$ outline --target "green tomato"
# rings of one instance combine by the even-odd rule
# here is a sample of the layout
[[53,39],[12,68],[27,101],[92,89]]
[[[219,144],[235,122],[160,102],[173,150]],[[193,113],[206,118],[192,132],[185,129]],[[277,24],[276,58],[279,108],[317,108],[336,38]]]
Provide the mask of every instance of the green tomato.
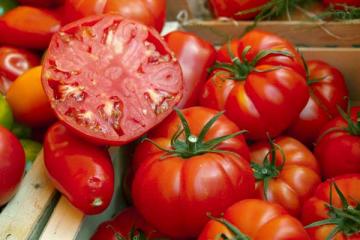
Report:
[[11,129],[13,125],[13,115],[10,106],[7,102],[4,96],[0,94],[0,125],[10,130],[12,130]]
[[26,139],[21,139],[20,141],[22,145],[25,152],[26,162],[26,171],[28,171],[31,167],[33,163],[38,155],[42,148],[42,144],[38,142],[32,140]]
[[18,123],[14,122],[13,126],[11,130],[13,134],[19,138],[30,138],[32,133],[32,129],[28,127],[25,125]]
[[16,1],[12,0],[0,0],[0,16],[4,15],[6,12],[16,7],[19,4]]

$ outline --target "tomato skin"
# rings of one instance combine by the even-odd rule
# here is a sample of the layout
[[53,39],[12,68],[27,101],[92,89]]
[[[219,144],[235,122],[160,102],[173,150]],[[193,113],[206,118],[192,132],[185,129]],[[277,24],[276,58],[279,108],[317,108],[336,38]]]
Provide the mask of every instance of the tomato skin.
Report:
[[[255,30],[248,33],[241,39],[232,41],[231,48],[235,56],[240,57],[247,46],[252,46],[246,56],[247,61],[252,61],[258,53],[264,50],[282,50],[291,53],[292,57],[275,54],[271,54],[260,60],[247,76],[245,80],[234,80],[230,71],[222,69],[215,70],[211,75],[205,86],[200,98],[200,105],[226,111],[226,115],[232,120],[241,128],[249,131],[248,138],[254,140],[267,139],[267,132],[273,137],[278,135],[288,128],[307,103],[309,96],[308,90],[305,79],[306,74],[300,56],[292,45],[288,42],[273,34]],[[229,45],[224,45],[217,53],[217,60],[224,63],[229,63],[231,59],[227,51]]]
[[[320,184],[317,188],[313,196],[309,200],[305,202],[302,212],[301,220],[304,225],[307,225],[317,221],[329,218],[328,213],[328,208],[324,205],[330,203],[330,186],[334,181],[344,195],[350,205],[355,207],[360,201],[360,192],[358,191],[358,187],[360,183],[360,174],[349,174],[335,177],[336,178],[331,178]],[[328,225],[323,225],[318,227],[308,228],[307,230],[309,234],[313,240],[322,240],[326,238],[335,226],[330,224]],[[347,236],[340,232],[331,239],[338,240],[355,240],[360,238],[360,233]],[[342,204],[338,195],[333,188],[332,204],[333,202],[334,207],[341,208]]]
[[[82,211],[86,214],[96,214],[100,213],[107,208],[112,198],[114,187],[114,173],[110,157],[108,153],[105,149],[94,146],[75,137],[67,130],[65,126],[60,123],[55,123],[47,132],[44,143],[44,158],[46,170],[50,178],[56,187],[74,206]],[[101,204],[97,206],[96,200],[100,200]]]
[[360,7],[360,2],[357,0],[323,0],[323,3],[326,5],[334,4],[332,5],[339,4],[345,4],[349,6],[351,6]]
[[130,207],[123,210],[116,216],[112,219],[101,224],[95,233],[91,238],[91,240],[117,240],[115,233],[118,233],[125,237],[129,236],[132,228],[135,228],[135,230],[139,230],[139,229],[145,233],[145,235],[149,237],[148,239],[157,239],[165,236],[160,234],[141,217],[135,208]]
[[210,6],[215,17],[228,17],[233,18],[239,20],[244,20],[253,19],[259,12],[250,13],[246,14],[238,15],[235,14],[239,12],[248,10],[262,6],[269,2],[269,0],[209,0]]
[[17,0],[20,4],[25,5],[27,5],[37,7],[55,7],[59,6],[64,3],[64,0]]
[[27,71],[14,81],[7,93],[6,98],[13,111],[14,116],[17,121],[25,124],[32,127],[40,127],[45,126],[51,123],[55,120],[55,116],[51,107],[48,99],[43,89],[41,82],[41,75],[42,67],[38,66]]
[[31,52],[24,49],[13,48],[13,47],[2,46],[0,49],[0,93],[6,94],[12,82],[13,81],[27,70],[40,64],[40,60],[38,56]]
[[[134,205],[145,219],[160,231],[173,238],[183,238],[196,237],[207,220],[206,212],[212,212],[218,215],[230,205],[239,200],[252,197],[254,189],[254,178],[247,159],[240,154],[236,155],[232,153],[207,153],[184,159],[180,157],[169,157],[165,159],[160,158],[165,154],[161,150],[149,149],[146,153],[140,151],[144,148],[145,141],[136,150],[134,162],[135,170],[134,180],[132,184],[132,197]],[[188,121],[192,134],[197,135],[202,127],[215,115],[216,111],[200,107],[192,107],[182,111]],[[173,133],[177,131],[179,124],[179,119],[172,115],[153,132],[150,138],[159,144],[164,140],[169,142]],[[237,127],[224,116],[220,116],[220,121],[215,123],[206,136],[206,140],[212,139],[217,136],[222,136],[239,131]],[[219,145],[217,149],[232,151],[239,153],[248,151],[243,138],[235,138],[226,141]],[[210,178],[209,173],[212,173]]]
[[[289,215],[280,205],[255,199],[247,199],[236,203],[228,208],[225,212],[223,218],[239,229],[242,233],[255,240],[271,240],[278,239],[291,240],[289,239],[305,240],[310,239],[300,222],[295,218]],[[214,220],[210,220],[206,225],[197,240],[205,240],[214,239],[222,233],[231,239],[233,235],[224,225]]]
[[[267,200],[264,195],[264,185],[262,180],[256,183],[256,194],[258,198],[280,204],[293,216],[298,217],[300,213],[303,202],[311,196],[321,180],[318,163],[313,154],[301,143],[295,139],[283,136],[276,139],[273,141],[283,150],[285,157],[285,163],[284,167],[280,172],[278,176],[270,180],[267,192]],[[271,150],[268,142],[264,141],[255,144],[251,146],[251,161],[256,163],[262,165],[266,154]],[[283,161],[280,151],[276,151],[276,166],[280,166]]]
[[344,78],[341,72],[337,69],[322,61],[315,60],[307,62],[310,80],[315,80],[320,81],[309,85],[310,91],[310,98],[305,108],[303,109],[298,118],[292,125],[289,130],[289,134],[309,146],[315,143],[315,142],[320,130],[324,125],[328,121],[339,115],[337,108],[339,106],[345,110],[348,103],[349,95]]
[[[320,132],[318,141],[315,147],[314,153],[319,162],[323,177],[328,178],[350,173],[360,173],[360,136],[352,135],[349,132],[340,130],[334,131],[324,135],[325,131],[329,129],[336,128],[348,127],[347,122],[340,116],[339,116],[326,124]],[[360,107],[355,107],[351,109],[351,119],[355,122],[357,118],[357,113],[360,112]]]
[[15,193],[18,186],[23,176],[25,168],[25,154],[23,149],[18,139],[8,130],[0,125],[0,206],[1,206],[7,203]]
[[2,33],[0,36],[0,44],[9,45],[26,48],[44,49],[48,47],[52,35],[60,29],[60,21],[55,12],[28,6],[19,6],[7,12],[0,20],[0,32]]
[[207,70],[212,66],[215,61],[216,51],[214,47],[210,43],[194,34],[180,31],[174,31],[164,36],[165,40],[170,48],[174,53],[178,60],[182,69],[184,84],[183,98],[177,105],[178,108],[185,108],[193,106],[197,104],[198,94],[202,89],[207,79]]
[[76,0],[65,0],[65,4],[63,9],[61,11],[65,13],[65,24],[79,19],[84,17],[89,16],[96,14],[117,13],[126,18],[138,21],[148,26],[154,27],[157,31],[161,32],[165,22],[166,0],[134,0],[130,1],[126,0],[92,0],[88,1]]

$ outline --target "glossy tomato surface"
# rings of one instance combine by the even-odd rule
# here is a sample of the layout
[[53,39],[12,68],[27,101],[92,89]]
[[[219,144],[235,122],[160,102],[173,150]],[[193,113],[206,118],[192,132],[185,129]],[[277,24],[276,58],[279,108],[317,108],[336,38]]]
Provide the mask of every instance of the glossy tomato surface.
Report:
[[[300,240],[310,240],[310,239],[301,223],[295,218],[290,215],[279,205],[255,199],[247,199],[236,203],[228,208],[225,212],[222,218],[226,220],[242,233],[248,237],[248,239],[259,240],[273,240],[277,239],[286,240],[291,240],[295,239]],[[215,239],[222,234],[228,238],[226,239],[244,239],[242,238],[235,238],[235,234],[230,231],[224,224],[214,220],[210,220],[206,225],[197,240],[204,240]]]
[[315,142],[321,128],[330,120],[339,115],[337,108],[337,105],[343,109],[346,109],[348,103],[349,95],[343,75],[339,70],[322,61],[315,60],[307,62],[309,74],[308,75],[308,83],[310,91],[310,97],[307,104],[300,114],[298,118],[292,125],[289,130],[289,134],[309,146],[312,146]]
[[55,119],[55,114],[51,108],[50,103],[45,93],[41,83],[41,75],[42,67],[38,66],[27,71],[15,80],[10,87],[7,93],[6,98],[13,112],[15,119],[19,122],[27,125],[33,127],[43,127],[48,125],[52,123]]
[[7,203],[15,193],[18,186],[23,176],[25,168],[25,154],[23,149],[18,139],[8,130],[0,125],[0,206],[1,206]]
[[267,132],[272,136],[276,136],[280,134],[289,127],[305,106],[309,97],[309,93],[306,84],[304,67],[300,56],[294,47],[290,43],[274,34],[255,30],[248,33],[242,38],[225,45],[218,51],[217,56],[218,66],[211,74],[200,97],[200,102],[203,106],[226,111],[226,115],[238,125],[241,129],[245,129],[249,131],[248,138],[254,140],[267,138]]
[[[302,212],[302,217],[301,219],[304,225],[308,225],[318,221],[330,218],[331,216],[335,216],[330,209],[330,204],[335,208],[339,210],[344,208],[350,210],[350,212],[354,211],[353,208],[357,210],[356,214],[359,214],[360,210],[360,194],[359,190],[360,178],[360,174],[354,174],[352,175],[344,175],[329,179],[318,186],[312,198],[311,198],[304,204]],[[312,240],[321,240],[326,239],[335,227],[340,227],[339,232],[331,239],[338,240],[355,240],[360,239],[360,224],[358,223],[357,224],[346,218],[345,222],[339,221],[337,223],[346,223],[342,227],[357,229],[357,233],[348,234],[344,234],[343,229],[339,224],[326,224],[316,227],[308,228],[308,232]],[[348,207],[344,206],[334,186],[335,183],[345,198],[348,205]],[[344,214],[349,214],[349,212],[340,211]],[[330,188],[332,188],[332,193],[330,196]],[[358,221],[359,217],[356,217]]]
[[254,18],[259,12],[260,11],[255,11],[251,13],[243,14],[239,14],[240,12],[249,10],[261,7],[262,6],[269,2],[269,0],[209,0],[210,6],[213,13],[216,17],[227,17],[236,19],[241,20],[245,20]]
[[349,123],[344,118],[340,116],[327,123],[320,132],[320,135],[314,151],[316,157],[319,161],[323,177],[327,178],[349,173],[360,173],[360,128],[359,119],[360,107],[354,107],[351,111],[352,124],[356,126],[352,132],[349,128]]
[[93,15],[97,14],[116,13],[121,15],[122,17],[138,21],[150,27],[154,27],[157,31],[161,32],[165,22],[166,0],[96,0],[82,1],[84,0],[65,0],[65,5],[62,11],[65,16],[66,22],[70,22],[84,17]]
[[[254,192],[254,178],[249,164],[248,149],[242,136],[238,136],[222,142],[212,151],[187,157],[177,156],[164,156],[165,152],[150,146],[148,142],[143,142],[137,147],[133,164],[135,171],[134,180],[132,184],[132,198],[135,206],[143,217],[160,231],[172,238],[187,238],[196,237],[207,220],[207,212],[219,214],[232,204],[242,199],[252,197]],[[172,150],[170,143],[172,137],[181,127],[179,119],[174,113],[162,123],[150,135],[150,139],[165,149]],[[205,124],[216,115],[216,111],[200,107],[193,107],[182,110],[194,137],[198,136]],[[214,124],[205,136],[206,141],[239,131],[236,125],[222,115]],[[179,137],[183,139],[183,134]]]
[[120,145],[131,141],[142,135],[169,115],[172,109],[181,99],[183,85],[181,69],[179,64],[158,33],[154,30],[134,21],[121,18],[117,15],[103,15],[86,18],[72,23],[61,29],[53,38],[44,61],[44,69],[42,77],[42,82],[45,90],[58,117],[80,135],[96,143]]
[[155,239],[164,238],[164,235],[160,234],[157,230],[147,223],[139,214],[135,208],[130,207],[123,210],[116,216],[112,219],[101,224],[95,233],[91,238],[91,240],[117,240],[120,238],[115,235],[119,234],[124,239],[134,240],[134,238],[130,238],[131,232],[133,230],[135,230],[135,236],[139,230],[143,232],[147,238],[147,240]]
[[11,47],[3,46],[0,49],[0,93],[6,94],[6,93],[10,86],[13,81],[27,70],[40,64],[40,60],[38,56],[31,52],[24,49],[15,48]]
[[56,13],[48,10],[27,6],[19,6],[9,11],[3,16],[0,19],[0,44],[2,44],[26,48],[44,49],[48,47],[52,35],[60,29],[60,21]]
[[[251,161],[262,166],[258,169],[259,173],[262,178],[257,181],[256,188],[257,197],[267,201],[277,203],[281,205],[293,216],[298,217],[301,211],[303,203],[311,196],[321,180],[318,163],[311,151],[306,148],[302,143],[293,138],[284,136],[275,139],[273,144],[276,144],[275,152],[272,151],[268,142],[260,142],[251,146]],[[264,163],[266,156],[269,162],[273,161],[272,153],[275,153],[275,159],[274,163],[277,168],[275,171],[270,167],[266,167],[265,162]],[[266,192],[266,196],[264,192],[265,180],[268,183]],[[267,173],[263,175],[263,171],[267,171]]]
[[108,153],[105,149],[97,147],[73,136],[62,123],[55,123],[48,131],[44,143],[44,158],[46,170],[50,178],[56,187],[74,206],[82,211],[86,214],[96,214],[100,213],[108,207],[112,197],[114,189],[114,173],[110,157]]
[[215,62],[216,52],[215,48],[207,41],[192,33],[178,31],[174,31],[164,36],[165,40],[172,51],[173,51],[179,62],[182,70],[184,82],[183,98],[177,105],[178,108],[185,108],[197,105],[199,92],[201,91],[207,79],[208,74],[208,70],[213,64]]

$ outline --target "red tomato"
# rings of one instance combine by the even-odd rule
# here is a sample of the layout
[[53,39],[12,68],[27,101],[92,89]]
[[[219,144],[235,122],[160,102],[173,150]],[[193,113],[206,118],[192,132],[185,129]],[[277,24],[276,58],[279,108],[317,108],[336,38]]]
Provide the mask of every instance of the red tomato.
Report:
[[52,123],[56,119],[52,109],[51,109],[49,101],[45,93],[41,83],[41,75],[42,67],[38,66],[27,71],[15,80],[11,86],[7,93],[6,98],[13,112],[16,121],[20,122],[32,127],[40,127],[47,126]]
[[324,62],[315,60],[307,62],[308,68],[308,83],[310,90],[310,98],[305,108],[303,109],[298,118],[292,125],[289,130],[289,134],[309,146],[315,143],[315,142],[320,130],[324,125],[328,121],[339,115],[337,108],[339,106],[344,109],[346,109],[349,95],[344,78],[340,71]]
[[49,176],[55,186],[74,206],[82,211],[86,214],[98,214],[107,208],[111,200],[114,189],[114,173],[110,157],[106,149],[98,148],[71,135],[71,134],[62,123],[55,123],[47,132],[44,143],[44,160],[46,169]]
[[[219,69],[213,71],[210,78],[206,84],[200,100],[201,105],[217,109],[225,109],[227,116],[231,119],[242,129],[247,129],[250,133],[246,136],[254,140],[267,138],[266,132],[273,137],[282,133],[296,118],[307,103],[309,96],[308,90],[305,79],[306,74],[300,56],[294,47],[287,41],[273,34],[255,30],[248,33],[241,39],[233,41],[230,46],[227,44],[218,51],[217,59],[219,63],[216,65]],[[235,56],[230,56],[229,50]]]
[[360,1],[358,0],[323,0],[323,3],[326,5],[334,4],[332,5],[341,4],[345,4],[349,6],[351,6],[360,7]]
[[4,47],[0,47],[0,93],[5,94],[14,80],[26,71],[33,67],[34,67],[40,64],[40,60],[38,56],[33,53],[26,50],[3,46]]
[[237,14],[238,12],[254,9],[262,6],[269,2],[269,0],[209,0],[210,6],[213,13],[216,17],[226,17],[233,18],[239,20],[245,20],[254,18],[260,11],[256,11],[252,13],[246,14]]
[[21,144],[17,138],[8,130],[0,125],[0,206],[1,206],[7,203],[15,193],[18,186],[23,176],[25,168],[25,154]]
[[[317,227],[306,226],[309,234],[313,240],[322,240],[326,239],[341,240],[356,240],[360,239],[360,193],[359,189],[360,181],[360,174],[355,174],[353,175],[347,175],[339,176],[333,179],[329,179],[318,186],[312,198],[311,198],[304,204],[302,212],[302,221],[305,226],[320,221],[325,221]],[[331,237],[332,232],[334,235]]]
[[63,4],[64,0],[17,0],[20,4],[24,5],[28,5],[38,7],[52,7],[61,6],[59,5]]
[[342,116],[338,117],[327,123],[321,131],[318,141],[315,148],[315,155],[318,160],[319,161],[323,177],[328,178],[349,173],[360,173],[360,121],[359,117],[360,113],[360,107],[356,107],[351,109],[351,116],[346,116],[345,112]]
[[[118,234],[125,240],[127,239],[131,240],[135,240],[136,235],[139,236],[139,230],[145,235],[147,240],[154,239],[158,239],[165,236],[159,233],[142,218],[138,213],[135,208],[131,207],[121,211],[118,215],[111,220],[105,222],[100,225],[95,233],[90,240],[119,240]],[[135,237],[131,235],[131,230],[135,230]],[[138,239],[142,240],[142,238]]]
[[54,13],[50,11],[33,7],[24,6],[20,6],[9,11],[3,16],[0,19],[0,44],[10,45],[27,48],[34,48],[43,49],[47,48],[53,33],[57,32],[60,28],[60,21]]
[[194,34],[180,31],[175,31],[165,35],[165,40],[169,47],[173,51],[179,62],[182,70],[184,82],[184,87],[183,98],[176,106],[180,108],[185,108],[193,106],[197,104],[198,94],[202,89],[207,79],[208,74],[207,70],[212,66],[215,61],[216,53],[215,48],[208,42]]
[[[303,202],[309,198],[313,193],[315,189],[321,181],[318,164],[311,151],[298,141],[290,137],[280,137],[274,140],[271,147],[268,142],[259,142],[251,147],[251,153],[252,167],[254,171],[254,175],[257,181],[256,188],[257,196],[261,199],[280,204],[292,215],[296,217],[299,216]],[[266,187],[266,195],[265,192],[265,185]]]
[[166,0],[96,0],[89,0],[85,1],[81,0],[66,0],[63,10],[66,22],[71,22],[87,16],[98,14],[109,13],[117,13],[121,15],[125,18],[127,18],[138,21],[148,26],[154,27],[156,29],[161,33],[165,20]]
[[54,35],[45,59],[42,80],[45,91],[51,101],[52,106],[60,119],[79,134],[96,143],[121,145],[133,140],[142,135],[169,115],[174,105],[180,101],[183,87],[181,69],[178,63],[158,33],[154,30],[134,21],[124,19],[116,15],[102,15],[83,19],[65,26],[60,32]]
[[198,238],[198,240],[231,239],[273,240],[310,240],[310,239],[300,222],[295,218],[291,216],[279,205],[255,199],[247,199],[234,204],[228,208],[222,218],[209,221]]
[[[241,136],[234,137],[239,134],[237,126],[225,117],[218,114],[213,110],[200,107],[194,107],[183,110],[183,119],[180,125],[180,119],[174,113],[162,123],[150,136],[151,141],[164,150],[148,147],[149,143],[145,142],[139,145],[135,152],[134,166],[136,170],[132,188],[132,198],[135,206],[145,219],[160,231],[174,238],[185,238],[196,237],[207,220],[206,212],[211,212],[219,214],[232,204],[242,199],[252,197],[254,192],[254,178],[248,162],[248,150],[246,144]],[[229,139],[218,139],[228,134],[236,134]],[[185,134],[180,132],[182,124]],[[212,126],[210,121],[215,121]]]

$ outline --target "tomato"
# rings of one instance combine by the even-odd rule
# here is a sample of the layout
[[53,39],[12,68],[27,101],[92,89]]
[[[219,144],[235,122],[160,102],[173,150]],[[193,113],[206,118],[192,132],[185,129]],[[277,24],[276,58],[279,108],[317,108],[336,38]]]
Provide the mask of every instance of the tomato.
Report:
[[133,164],[136,171],[132,185],[132,198],[135,206],[143,217],[159,231],[174,238],[190,238],[198,235],[207,220],[206,212],[212,212],[218,215],[229,206],[239,200],[252,197],[254,192],[254,178],[248,162],[248,148],[236,125],[216,111],[200,107],[193,107],[178,112],[179,118],[174,113],[162,123],[150,135],[150,141],[157,145],[159,149],[148,147],[149,143],[145,142],[139,145],[135,151],[135,158]]
[[200,102],[202,106],[218,109],[225,109],[226,115],[238,125],[242,129],[247,129],[249,133],[247,137],[254,140],[262,139],[266,138],[268,133],[273,137],[280,134],[289,127],[291,123],[295,120],[308,101],[309,95],[305,79],[306,74],[302,62],[301,58],[294,47],[287,41],[271,33],[255,30],[248,33],[242,38],[225,45],[218,51],[216,69],[211,74],[210,78],[207,82],[201,95]]
[[43,49],[47,48],[53,33],[57,32],[60,28],[60,21],[54,12],[27,6],[19,6],[9,11],[0,18],[0,44],[10,45],[19,47],[30,48]]
[[55,123],[48,131],[44,143],[44,161],[47,173],[57,189],[77,208],[87,214],[98,214],[107,208],[111,200],[114,189],[114,173],[110,157],[106,149],[98,148],[73,136],[62,123]]
[[343,75],[340,71],[324,62],[315,60],[307,62],[308,70],[308,83],[310,90],[310,97],[307,104],[300,114],[297,120],[292,125],[289,130],[289,134],[309,146],[315,143],[315,142],[320,130],[324,125],[328,121],[339,115],[337,108],[339,106],[344,109],[346,108],[349,97],[349,95]]
[[13,0],[2,0],[0,3],[0,16],[4,15],[6,12],[14,8],[19,4],[15,3],[17,2]]
[[0,125],[10,130],[11,130],[13,125],[13,115],[10,107],[3,95],[0,94]]
[[279,137],[270,143],[264,142],[260,142],[251,146],[251,159],[255,177],[257,181],[256,186],[256,193],[258,198],[280,204],[292,215],[296,217],[299,216],[303,203],[312,195],[315,189],[321,181],[318,164],[313,154],[300,142],[290,137]]
[[[116,216],[111,220],[105,222],[100,225],[95,233],[90,240],[116,240],[121,239],[116,235],[120,235],[124,240],[128,239],[133,240],[137,239],[142,240],[142,238],[136,238],[136,236],[145,235],[147,240],[154,239],[158,239],[164,236],[151,226],[139,215],[135,208],[131,207],[123,210]],[[131,231],[133,230],[135,231],[133,236],[131,236]]]
[[62,29],[59,33],[55,34],[44,61],[44,68],[42,80],[45,91],[51,101],[53,107],[59,118],[76,132],[91,141],[101,144],[110,144],[119,145],[130,142],[146,132],[169,115],[174,105],[180,101],[183,88],[181,70],[179,64],[158,33],[154,30],[134,21],[121,18],[117,15],[102,15],[83,19],[70,24]]
[[28,5],[38,7],[54,7],[59,6],[64,3],[64,0],[17,0],[20,4],[24,5]]
[[245,20],[254,18],[259,12],[260,11],[256,11],[252,13],[244,14],[237,14],[237,13],[257,8],[262,6],[269,2],[269,0],[209,0],[209,3],[212,11],[216,18],[217,17],[226,17],[233,18],[239,20]]
[[291,240],[295,239],[300,240],[308,240],[310,239],[300,222],[295,218],[291,216],[279,205],[255,199],[248,199],[236,203],[228,208],[225,212],[222,218],[210,220],[206,225],[197,240],[222,239],[238,239],[269,240],[281,239],[284,240]]
[[319,138],[314,151],[316,157],[319,161],[323,177],[328,178],[349,173],[360,173],[360,117],[359,119],[360,111],[360,107],[354,107],[351,111],[351,115],[349,116],[342,111],[342,116],[336,118],[326,124],[321,131]]
[[26,50],[2,46],[4,47],[0,47],[0,93],[6,94],[12,82],[13,81],[27,70],[40,64],[40,60],[38,56],[31,52]]
[[331,4],[335,5],[340,4],[345,4],[349,6],[351,6],[360,7],[360,1],[358,0],[323,0],[323,2],[325,5],[329,5]]
[[318,186],[312,198],[311,198],[304,204],[302,212],[302,221],[306,226],[309,234],[313,240],[333,239],[336,240],[356,240],[360,239],[360,193],[359,189],[360,181],[360,174],[354,174],[352,175],[344,175],[329,179]]
[[66,22],[71,22],[87,16],[98,14],[111,13],[117,13],[126,18],[138,21],[148,26],[153,27],[160,32],[162,29],[165,22],[166,0],[96,0],[90,0],[86,1],[80,0],[66,0],[65,5],[62,11],[64,16],[65,16]]
[[180,31],[175,31],[168,34],[164,37],[170,49],[173,50],[175,55],[179,61],[183,73],[184,85],[183,98],[176,106],[180,108],[185,108],[193,106],[197,104],[198,94],[202,89],[207,79],[207,70],[212,66],[215,61],[216,52],[214,47],[208,42],[194,34]]
[[48,124],[54,121],[55,117],[50,105],[49,101],[47,97],[41,84],[41,75],[42,67],[38,66],[27,71],[17,79],[13,83],[7,93],[6,98],[13,111],[14,116],[17,121],[33,127],[40,127]]
[[23,176],[25,167],[25,154],[23,149],[20,143],[14,135],[8,130],[0,125],[0,206],[1,206],[7,203],[15,193],[18,186]]

